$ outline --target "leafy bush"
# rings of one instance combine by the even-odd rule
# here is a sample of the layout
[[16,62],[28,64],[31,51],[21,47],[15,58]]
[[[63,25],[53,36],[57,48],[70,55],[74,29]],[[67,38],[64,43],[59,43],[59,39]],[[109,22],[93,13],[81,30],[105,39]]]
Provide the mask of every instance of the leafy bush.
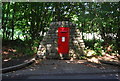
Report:
[[98,42],[94,44],[94,50],[96,53],[96,55],[102,56],[102,48],[103,48],[99,42]]
[[[101,40],[95,40],[91,39],[93,40],[84,40],[85,44],[85,46],[86,46],[90,49],[94,49],[95,45],[95,43],[98,43],[101,45],[105,42]],[[98,44],[96,44],[96,45],[97,45]]]
[[96,55],[96,52],[95,51],[90,49],[86,49],[85,52],[86,55],[84,56],[90,57]]
[[85,44],[87,48],[88,47],[86,50],[87,52],[87,56],[92,56],[96,55],[101,56],[104,54],[103,46],[102,46],[104,42],[105,41],[99,40],[85,40]]
[[112,41],[108,43],[103,42],[105,41],[97,40],[84,40],[85,42],[86,47],[87,47],[85,51],[86,51],[87,55],[86,53],[86,56],[95,56],[93,55],[101,56],[107,54],[112,55],[110,54],[116,53],[116,50],[115,41]]

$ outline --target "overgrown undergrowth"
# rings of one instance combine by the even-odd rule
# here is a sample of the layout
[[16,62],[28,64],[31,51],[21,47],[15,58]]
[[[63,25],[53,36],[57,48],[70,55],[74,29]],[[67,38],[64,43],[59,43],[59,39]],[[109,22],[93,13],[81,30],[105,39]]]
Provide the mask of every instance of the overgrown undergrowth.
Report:
[[85,53],[87,57],[95,56],[99,56],[110,55],[117,55],[118,54],[117,51],[115,43],[116,42],[111,40],[110,42],[106,43],[105,41],[101,40],[84,40],[86,48],[85,49]]
[[30,40],[26,41],[28,40],[24,41],[20,40],[21,39],[18,39],[14,40],[2,40],[2,51],[3,59],[12,58],[17,58],[23,56],[32,56],[36,54],[37,50],[37,46],[39,45],[39,41],[32,41]]

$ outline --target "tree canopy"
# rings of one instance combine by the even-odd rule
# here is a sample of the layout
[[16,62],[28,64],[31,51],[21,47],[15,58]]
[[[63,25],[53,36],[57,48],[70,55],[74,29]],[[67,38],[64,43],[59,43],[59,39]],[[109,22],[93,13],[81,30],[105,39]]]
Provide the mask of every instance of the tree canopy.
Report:
[[2,32],[3,40],[14,40],[18,39],[25,40],[30,40],[35,41],[33,40],[38,40],[40,41],[46,32],[49,28],[50,23],[54,21],[69,21],[75,23],[80,30],[84,33],[98,33],[106,43],[108,43],[112,40],[116,41],[115,42],[115,45],[119,53],[120,53],[120,29],[120,2],[101,2],[97,3],[89,2],[3,2],[2,5]]

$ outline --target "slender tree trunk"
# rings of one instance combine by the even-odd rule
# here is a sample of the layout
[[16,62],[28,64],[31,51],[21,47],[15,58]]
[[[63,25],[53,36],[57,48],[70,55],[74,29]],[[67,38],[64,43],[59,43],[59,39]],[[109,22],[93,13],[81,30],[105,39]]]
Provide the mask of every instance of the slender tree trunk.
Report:
[[[8,34],[7,36],[8,32],[8,30],[7,32],[6,27],[8,19],[9,12],[7,12],[6,13],[6,19],[5,17],[4,13],[5,14],[3,10],[3,14],[2,18],[3,20],[2,21],[3,33],[3,38],[4,40],[6,36],[7,39]],[[7,5],[7,10],[9,11],[9,7],[10,3],[5,4],[7,3],[3,3],[3,6]],[[4,20],[4,18],[5,18],[5,19]],[[6,35],[5,36],[5,34],[6,34]]]
[[32,11],[31,16],[31,23],[30,32],[32,40],[36,39],[35,38],[34,32],[35,30],[34,31],[35,25],[35,8],[34,10],[35,5],[34,4],[36,3],[31,3],[31,13]]
[[92,32],[91,33],[93,36],[93,50],[94,48],[95,41],[94,32],[94,24],[92,20],[91,24]]
[[105,38],[105,28],[102,26],[100,30],[100,34],[103,40],[107,40]]
[[118,36],[117,40],[117,44],[118,54],[120,54],[120,28],[118,29],[117,38]]
[[15,21],[14,23],[15,19],[14,21],[15,17],[15,10],[16,4],[17,3],[13,4],[13,8],[12,19],[12,26],[11,24],[12,28],[12,40],[14,40],[14,29]]
[[55,10],[56,14],[55,19],[56,21],[60,21],[61,17],[60,19],[60,2],[57,2],[55,6]]
[[[120,54],[120,27],[119,23],[120,25],[120,21],[118,24],[117,36],[116,40],[116,44],[118,52],[119,56]],[[119,19],[117,20],[119,21]]]
[[12,23],[11,27],[12,25],[12,40],[14,40],[14,19],[13,21],[14,17],[13,15]]
[[[3,21],[5,21],[4,17],[5,19],[4,15],[5,7],[4,10],[1,12],[3,13],[2,18],[2,22],[3,34],[3,40],[5,37],[5,31],[6,27],[5,26],[5,22]],[[3,2],[2,6],[4,7],[5,5]]]
[[83,32],[84,34],[84,29],[83,28],[85,28],[85,20],[82,25],[82,35],[82,39],[84,39]]

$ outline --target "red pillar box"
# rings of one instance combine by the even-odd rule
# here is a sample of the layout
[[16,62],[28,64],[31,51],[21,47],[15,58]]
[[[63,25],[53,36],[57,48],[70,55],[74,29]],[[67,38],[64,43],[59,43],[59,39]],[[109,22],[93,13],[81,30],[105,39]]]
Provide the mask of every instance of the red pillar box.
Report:
[[68,54],[69,52],[69,36],[70,28],[68,27],[58,27],[58,54]]

